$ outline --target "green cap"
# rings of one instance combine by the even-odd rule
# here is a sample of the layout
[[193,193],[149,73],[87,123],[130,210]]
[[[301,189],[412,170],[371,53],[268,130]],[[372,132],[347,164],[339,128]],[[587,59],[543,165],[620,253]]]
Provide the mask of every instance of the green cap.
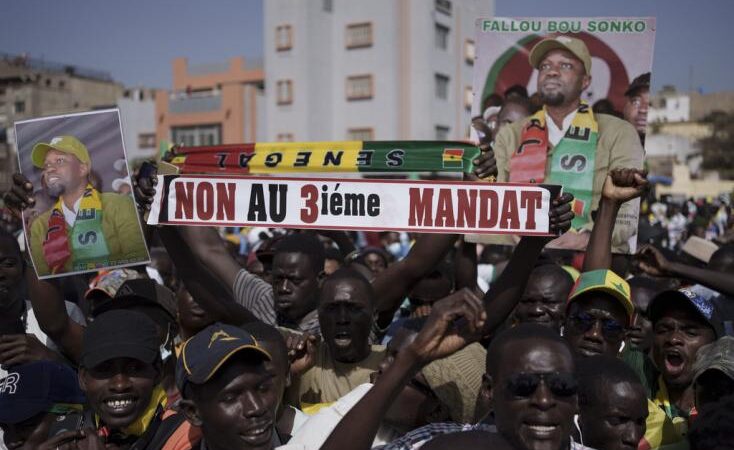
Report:
[[591,56],[585,43],[580,39],[564,35],[554,36],[542,40],[535,45],[530,52],[529,59],[531,66],[537,69],[541,61],[549,51],[556,49],[564,49],[570,52],[583,63],[587,75],[591,75]]
[[724,373],[728,377],[734,379],[734,337],[728,336],[723,336],[712,343],[702,347],[698,350],[693,367],[694,375],[693,383],[705,372],[709,370],[718,370]]
[[82,163],[90,164],[91,162],[88,150],[83,143],[73,136],[66,135],[64,136],[57,136],[51,139],[50,143],[38,143],[32,148],[31,158],[33,165],[39,168],[44,168],[45,160],[48,151],[54,150],[76,156]]
[[634,313],[634,306],[631,300],[630,289],[629,284],[623,279],[611,270],[606,270],[602,269],[582,273],[573,287],[569,296],[569,303],[581,295],[588,292],[595,291],[605,292],[618,300],[625,310],[630,321]]

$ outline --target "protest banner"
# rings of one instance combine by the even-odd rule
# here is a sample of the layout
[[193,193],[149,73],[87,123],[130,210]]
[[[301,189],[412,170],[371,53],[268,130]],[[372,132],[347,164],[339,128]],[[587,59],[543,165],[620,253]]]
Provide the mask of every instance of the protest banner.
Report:
[[480,233],[532,235],[548,235],[550,201],[561,191],[558,186],[500,183],[495,184],[433,181],[378,180],[266,177],[250,177],[244,178],[185,175],[159,175],[156,193],[148,220],[149,224],[241,226],[253,226],[377,231],[388,230],[419,232]]
[[338,141],[334,142],[291,142],[257,143],[175,148],[175,156],[171,162],[181,168],[181,173],[196,173],[241,175],[250,174],[304,173],[389,172],[417,172],[430,171],[453,172],[470,172],[473,168],[472,162],[479,154],[479,148],[462,142],[438,141]]
[[[545,108],[518,123],[510,124],[498,123],[494,145],[498,168],[497,181],[528,182],[533,181],[564,185],[564,190],[575,195],[574,211],[576,215],[570,233],[548,246],[578,250],[585,249],[606,173],[610,169],[620,167],[641,168],[645,157],[636,134],[644,135],[655,32],[655,18],[481,18],[476,21],[476,41],[477,55],[474,68],[472,116],[494,113],[496,121],[498,111],[487,108],[497,96],[511,102],[512,92],[526,91],[535,104],[548,105],[548,97],[541,95],[538,61],[531,62],[531,55],[540,58],[554,50],[564,51],[582,63],[582,69],[589,85],[580,93],[578,111],[558,143],[550,145],[546,129]],[[617,218],[613,242],[613,251],[623,253],[634,252],[636,248],[639,199],[624,205]],[[498,139],[504,127],[512,129],[511,139]],[[635,148],[623,139],[622,135],[631,137]],[[557,82],[547,90],[559,90]],[[497,240],[478,240],[484,242],[501,243]],[[632,115],[632,109],[646,112]],[[632,125],[625,124],[621,117]]]
[[15,129],[20,171],[33,185],[35,203],[23,212],[24,231],[32,262],[38,276],[42,279],[148,263],[149,257],[131,190],[130,175],[122,136],[119,109],[97,111],[40,118],[15,122]]

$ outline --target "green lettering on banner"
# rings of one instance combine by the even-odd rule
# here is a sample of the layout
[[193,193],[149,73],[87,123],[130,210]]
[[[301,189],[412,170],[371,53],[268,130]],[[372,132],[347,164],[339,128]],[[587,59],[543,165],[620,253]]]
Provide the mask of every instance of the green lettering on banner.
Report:
[[586,31],[593,33],[597,32],[602,33],[608,32],[609,33],[641,33],[646,31],[647,27],[645,21],[639,20],[610,20],[594,21],[592,20],[587,23]]

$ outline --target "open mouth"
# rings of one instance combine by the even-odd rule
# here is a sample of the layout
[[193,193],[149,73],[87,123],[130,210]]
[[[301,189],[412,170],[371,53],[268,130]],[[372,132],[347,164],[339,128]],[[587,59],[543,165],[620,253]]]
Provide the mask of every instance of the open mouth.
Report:
[[273,427],[273,422],[267,422],[267,423],[250,428],[244,432],[242,432],[239,434],[242,440],[253,446],[261,444],[268,442],[271,438]]
[[341,348],[345,348],[351,346],[352,340],[351,335],[347,332],[342,331],[335,333],[334,338],[334,342],[337,347]]
[[536,439],[548,439],[552,437],[556,434],[560,427],[556,424],[549,423],[527,422],[523,422],[522,425],[529,431],[531,436]]
[[602,350],[600,347],[591,345],[582,345],[578,347],[577,352],[585,356],[594,356],[602,354]]
[[665,365],[665,369],[668,374],[672,376],[676,376],[681,374],[685,368],[686,364],[685,359],[681,353],[675,350],[672,350],[665,353],[664,358]]
[[135,410],[135,406],[137,402],[136,398],[132,396],[120,396],[118,397],[110,398],[103,401],[103,407],[111,416],[127,416]]

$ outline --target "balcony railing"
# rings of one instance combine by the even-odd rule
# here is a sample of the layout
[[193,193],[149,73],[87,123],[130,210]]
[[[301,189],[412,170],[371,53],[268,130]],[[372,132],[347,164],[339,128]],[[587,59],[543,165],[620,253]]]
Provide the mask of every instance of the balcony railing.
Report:
[[174,114],[207,112],[218,111],[221,107],[221,95],[217,95],[184,97],[171,99],[169,102],[169,112]]

